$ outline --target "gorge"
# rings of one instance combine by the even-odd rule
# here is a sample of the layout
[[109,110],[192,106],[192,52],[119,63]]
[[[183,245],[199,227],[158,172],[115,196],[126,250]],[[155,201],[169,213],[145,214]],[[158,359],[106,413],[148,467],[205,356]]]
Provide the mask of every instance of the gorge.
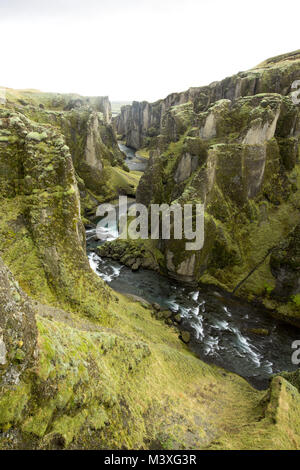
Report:
[[[151,203],[204,203],[206,209],[205,244],[203,249],[191,255],[183,250],[183,241],[178,240],[162,241],[156,246],[160,253],[160,270],[180,280],[198,281],[213,284],[249,299],[260,298],[265,306],[275,311],[283,319],[299,326],[299,278],[297,266],[299,262],[299,175],[298,157],[299,109],[288,96],[299,73],[299,52],[292,53],[270,59],[255,68],[211,85],[171,95],[155,103],[136,102],[121,109],[121,114],[115,118],[117,133],[133,148],[145,147],[150,154],[149,165],[137,189],[137,201],[147,205]],[[292,246],[290,253],[295,262],[294,267],[289,267],[287,260],[283,261],[284,246]]]
[[[300,51],[269,59],[253,69],[207,86],[173,94],[155,103],[133,102],[112,119],[109,98],[6,89],[0,108],[0,449],[299,449],[300,397],[299,369],[292,362],[292,343],[299,338],[300,314],[300,232],[300,177],[299,154],[300,112],[291,99],[292,84],[300,75]],[[94,237],[97,207],[104,202],[115,203],[120,194],[147,205],[198,203],[205,204],[205,242],[202,250],[189,252],[184,249],[185,240],[118,240],[115,227],[110,227],[112,238],[102,244]]]
[[[162,306],[161,320],[173,325],[169,311],[180,316],[180,330],[191,332],[190,348],[199,357],[206,362],[216,364],[226,369],[237,373],[245,378],[256,388],[267,388],[270,376],[283,370],[297,370],[297,364],[291,363],[291,344],[298,339],[298,329],[286,326],[281,322],[271,318],[267,312],[232,296],[221,290],[216,291],[212,287],[189,285],[163,277],[159,274],[142,268],[136,271],[129,267],[123,265],[109,257],[102,258],[97,254],[99,246],[102,252],[106,242],[97,240],[96,231],[88,229],[87,234],[87,251],[92,269],[115,290],[122,293],[136,296],[151,304],[157,303]],[[118,235],[117,227],[114,223],[112,227],[108,227],[109,241],[117,239]],[[126,161],[129,167],[133,153],[131,149],[120,143],[120,147],[129,157]],[[134,200],[130,200],[130,204],[134,204]]]

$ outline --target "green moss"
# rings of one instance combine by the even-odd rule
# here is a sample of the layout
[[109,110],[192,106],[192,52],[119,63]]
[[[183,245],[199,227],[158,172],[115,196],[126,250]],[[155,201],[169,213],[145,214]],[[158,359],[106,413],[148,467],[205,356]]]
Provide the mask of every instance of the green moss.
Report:
[[36,132],[31,132],[27,134],[27,139],[39,142],[47,138],[47,133],[45,132],[40,133]]
[[231,435],[228,433],[208,448],[213,449],[228,449],[232,450],[237,449],[255,449],[260,450],[264,449],[271,450],[286,450],[295,448],[293,443],[298,442],[299,430],[299,404],[300,396],[297,390],[291,384],[281,377],[277,377],[272,381],[270,391],[264,401],[267,403],[261,412],[261,416],[259,420],[248,425],[247,427],[238,429]]
[[296,371],[292,372],[284,372],[280,374],[278,374],[278,376],[280,375],[281,376],[297,389],[300,394],[300,371],[298,368]]
[[295,166],[297,160],[298,152],[298,139],[294,138],[289,138],[281,139],[283,138],[279,139],[278,139],[280,150],[280,154],[281,160],[284,166],[287,171],[291,171]]
[[132,171],[129,173],[124,170],[120,168],[111,168],[110,173],[108,176],[108,183],[112,190],[112,195],[120,193],[134,196],[140,179],[143,173],[136,171]]
[[274,290],[274,286],[270,286],[267,282],[266,284],[265,282],[264,287],[267,294],[272,294],[270,293]]
[[24,383],[20,385],[8,387],[0,390],[0,426],[3,430],[8,425],[16,422],[20,422],[25,407],[30,398],[30,385]]
[[296,306],[300,307],[300,294],[296,294],[298,295],[294,295],[292,298],[293,303],[294,302]]

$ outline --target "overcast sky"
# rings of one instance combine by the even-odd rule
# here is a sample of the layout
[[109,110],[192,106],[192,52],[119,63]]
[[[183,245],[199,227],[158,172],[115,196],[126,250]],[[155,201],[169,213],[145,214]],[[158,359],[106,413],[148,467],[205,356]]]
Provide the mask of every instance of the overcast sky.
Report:
[[40,0],[0,0],[0,42],[1,46],[0,85],[13,88],[36,88],[44,91],[73,92],[85,95],[109,95],[111,100],[156,100],[176,91],[182,91],[192,86],[205,85],[256,65],[268,57],[299,49],[300,0],[253,0],[245,2],[238,0]]

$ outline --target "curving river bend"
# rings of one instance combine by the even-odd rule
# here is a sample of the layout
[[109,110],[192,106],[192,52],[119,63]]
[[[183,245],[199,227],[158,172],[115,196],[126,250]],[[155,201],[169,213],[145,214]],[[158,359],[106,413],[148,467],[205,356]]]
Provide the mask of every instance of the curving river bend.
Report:
[[[129,293],[142,297],[151,303],[156,302],[169,309],[181,315],[182,319],[181,327],[191,333],[190,349],[203,361],[215,364],[240,375],[258,389],[267,388],[270,376],[284,370],[294,370],[298,367],[292,364],[291,357],[293,352],[292,343],[300,338],[300,331],[296,328],[285,324],[271,317],[263,310],[232,296],[225,292],[216,291],[211,288],[195,288],[164,277],[154,272],[142,269],[136,272],[117,262],[110,259],[102,259],[95,253],[95,249],[101,242],[95,239],[95,230],[87,230],[87,252],[92,269],[115,290],[122,293]],[[120,148],[126,155],[126,162],[130,170],[144,171],[147,164],[146,160],[121,143]],[[269,333],[266,337],[249,331],[258,328],[267,329]]]

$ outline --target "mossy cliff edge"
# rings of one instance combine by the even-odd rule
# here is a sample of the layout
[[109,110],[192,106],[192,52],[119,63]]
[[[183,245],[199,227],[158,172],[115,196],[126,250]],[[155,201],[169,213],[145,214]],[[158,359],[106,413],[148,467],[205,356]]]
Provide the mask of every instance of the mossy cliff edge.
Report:
[[[22,114],[32,121],[45,126],[54,128],[62,134],[71,154],[81,198],[82,215],[87,216],[94,214],[97,206],[101,202],[115,198],[120,194],[135,195],[136,185],[128,173],[128,169],[125,164],[125,156],[119,149],[114,130],[111,123],[111,106],[107,97],[84,97],[77,95],[66,95],[46,93],[35,91],[21,91],[6,89],[6,108]],[[3,142],[6,136],[2,136]]]
[[[300,447],[299,432],[299,396],[298,379],[295,374],[274,378],[268,391],[256,391],[242,378],[216,367],[202,363],[178,340],[178,331],[154,319],[148,306],[112,292],[90,269],[85,252],[85,240],[81,214],[80,185],[89,185],[88,178],[78,179],[80,160],[86,161],[86,146],[75,156],[77,146],[72,147],[72,142],[80,140],[82,127],[72,127],[74,141],[59,121],[65,116],[56,117],[52,123],[46,118],[49,95],[39,98],[34,93],[34,102],[29,104],[19,92],[9,91],[7,106],[0,106],[0,393],[0,449],[36,449],[81,448],[85,449],[168,448],[276,448],[295,449]],[[98,133],[100,109],[58,110],[69,119],[69,113],[90,113],[87,120]],[[111,145],[107,148],[112,152],[107,159],[120,158]],[[60,98],[64,108],[70,98]],[[98,161],[100,147],[96,147],[94,155]],[[274,269],[281,264],[279,254]]]
[[[142,178],[137,190],[137,201],[145,204],[180,203],[203,203],[205,207],[205,241],[202,251],[185,251],[185,240],[161,240],[149,248],[147,242],[142,249],[144,259],[156,254],[156,264],[162,272],[183,281],[213,284],[251,300],[259,298],[276,316],[300,326],[299,230],[300,216],[300,167],[299,158],[300,106],[293,102],[293,82],[300,77],[300,52],[296,51],[266,61],[257,67],[206,87],[191,89],[184,93],[170,95],[164,100],[151,104],[144,102],[126,106],[115,120],[117,131],[132,147],[146,146],[150,151],[149,167]],[[116,241],[117,249],[105,247],[111,254],[125,244]],[[122,257],[127,254],[123,248]]]

